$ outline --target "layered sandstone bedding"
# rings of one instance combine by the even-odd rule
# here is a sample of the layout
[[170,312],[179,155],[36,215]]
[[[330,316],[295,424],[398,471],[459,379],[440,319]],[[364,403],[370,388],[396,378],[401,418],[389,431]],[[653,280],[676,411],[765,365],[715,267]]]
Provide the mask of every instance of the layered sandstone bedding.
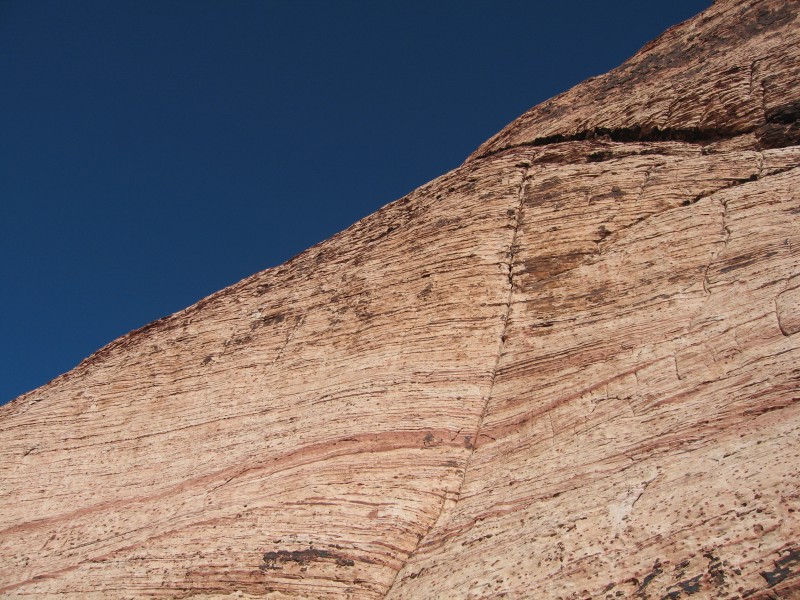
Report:
[[62,377],[0,408],[0,592],[6,598],[264,597],[269,598],[800,598],[800,3],[727,0],[665,33],[625,64],[532,109],[478,149],[466,163],[279,267],[260,273],[111,344]]

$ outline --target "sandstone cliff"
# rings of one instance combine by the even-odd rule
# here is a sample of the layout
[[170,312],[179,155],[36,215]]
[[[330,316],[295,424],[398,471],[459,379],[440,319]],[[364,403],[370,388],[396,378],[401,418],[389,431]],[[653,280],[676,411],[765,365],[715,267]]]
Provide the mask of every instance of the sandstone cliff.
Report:
[[0,409],[0,594],[7,598],[265,597],[270,598],[800,598],[800,3],[724,0],[652,42],[622,66],[532,109],[477,150],[465,164],[275,269],[257,274],[178,313],[118,339],[54,381]]

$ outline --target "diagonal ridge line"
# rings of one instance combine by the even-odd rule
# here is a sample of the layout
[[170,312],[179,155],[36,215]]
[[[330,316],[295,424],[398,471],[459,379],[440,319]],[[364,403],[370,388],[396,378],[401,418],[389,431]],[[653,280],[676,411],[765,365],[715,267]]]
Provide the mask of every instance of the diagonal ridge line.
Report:
[[[507,271],[508,285],[508,293],[504,304],[503,325],[491,374],[489,389],[485,398],[481,414],[476,427],[471,446],[470,453],[465,462],[458,488],[456,492],[454,505],[459,502],[469,466],[474,455],[478,440],[488,409],[493,392],[501,357],[505,346],[507,329],[510,317],[514,288],[513,270],[517,251],[517,240],[521,224],[522,211],[525,197],[525,189],[530,167],[530,163],[521,163],[521,179],[517,192],[517,206],[514,212],[513,231],[511,242],[508,253]],[[398,570],[384,597],[387,598],[400,580],[399,575],[421,547],[423,542],[438,525],[444,514],[444,510],[448,495],[447,490],[443,494],[437,517],[425,533],[419,537],[417,543]]]

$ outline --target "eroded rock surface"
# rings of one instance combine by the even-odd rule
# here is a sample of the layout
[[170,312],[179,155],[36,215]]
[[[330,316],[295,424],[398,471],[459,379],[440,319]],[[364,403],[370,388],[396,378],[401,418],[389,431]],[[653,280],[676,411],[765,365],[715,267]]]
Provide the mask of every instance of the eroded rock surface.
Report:
[[798,142],[800,4],[722,1],[660,37],[622,66],[533,109],[480,148],[465,164],[279,267],[263,272],[111,344],[60,378],[0,409],[0,594],[9,598],[263,597],[274,598],[765,598],[800,596],[800,149]]

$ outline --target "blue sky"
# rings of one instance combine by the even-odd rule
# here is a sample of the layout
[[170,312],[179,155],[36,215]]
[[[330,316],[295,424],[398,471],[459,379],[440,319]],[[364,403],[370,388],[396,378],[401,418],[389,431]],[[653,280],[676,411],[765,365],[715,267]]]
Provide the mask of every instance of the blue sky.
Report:
[[588,78],[617,66],[660,32],[708,7],[710,0],[527,1],[445,2],[254,1],[0,0],[0,285],[0,404],[43,384],[118,336],[180,309],[255,272],[276,265],[459,164],[477,146],[530,107]]

